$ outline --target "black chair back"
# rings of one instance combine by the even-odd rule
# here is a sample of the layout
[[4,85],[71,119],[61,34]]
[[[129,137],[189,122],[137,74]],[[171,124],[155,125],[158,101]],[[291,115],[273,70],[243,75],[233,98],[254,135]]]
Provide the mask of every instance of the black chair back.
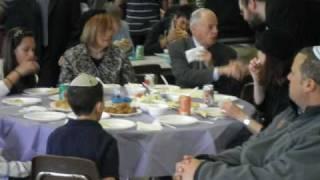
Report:
[[33,158],[32,162],[32,166],[31,179],[36,180],[98,180],[100,179],[97,168],[94,162],[90,160],[82,158],[74,157],[61,156],[49,155],[41,155]]

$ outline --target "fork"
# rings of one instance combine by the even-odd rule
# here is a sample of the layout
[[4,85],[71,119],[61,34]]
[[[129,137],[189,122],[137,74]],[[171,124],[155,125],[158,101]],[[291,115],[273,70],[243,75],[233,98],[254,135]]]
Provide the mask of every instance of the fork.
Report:
[[173,129],[178,129],[176,127],[166,123],[160,122],[161,124],[165,126]]

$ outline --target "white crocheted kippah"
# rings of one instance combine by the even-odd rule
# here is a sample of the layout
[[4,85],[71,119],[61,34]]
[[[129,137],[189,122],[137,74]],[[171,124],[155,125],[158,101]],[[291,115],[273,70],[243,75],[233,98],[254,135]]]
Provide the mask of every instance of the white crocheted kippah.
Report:
[[313,52],[315,56],[316,56],[319,61],[320,59],[320,46],[314,46],[313,48]]
[[95,77],[85,73],[82,73],[78,75],[70,84],[70,86],[85,87],[89,87],[96,86],[98,83],[97,79]]

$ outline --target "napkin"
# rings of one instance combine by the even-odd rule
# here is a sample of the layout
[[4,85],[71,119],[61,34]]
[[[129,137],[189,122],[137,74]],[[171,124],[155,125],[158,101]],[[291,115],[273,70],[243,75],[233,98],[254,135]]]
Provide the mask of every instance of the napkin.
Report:
[[163,128],[159,121],[155,121],[152,123],[147,123],[139,122],[135,123],[137,124],[137,130],[140,131],[161,131]]
[[198,47],[194,48],[193,48],[186,51],[185,52],[186,57],[189,64],[190,63],[196,61],[201,61],[198,56],[200,55],[201,51],[205,51],[205,48],[201,46]]
[[35,112],[47,111],[47,108],[42,106],[28,106],[30,107],[25,107],[19,110],[20,113],[24,113]]

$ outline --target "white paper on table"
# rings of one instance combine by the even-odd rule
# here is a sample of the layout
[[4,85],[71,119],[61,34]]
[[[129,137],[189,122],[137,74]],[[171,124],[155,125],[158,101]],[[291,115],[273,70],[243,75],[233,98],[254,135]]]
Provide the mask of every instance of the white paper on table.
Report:
[[201,46],[195,48],[193,48],[186,51],[185,52],[186,57],[189,64],[190,63],[196,61],[201,61],[201,58],[200,60],[199,56],[202,51],[205,51],[205,48]]
[[161,131],[163,128],[159,121],[155,121],[152,123],[147,123],[139,122],[135,123],[137,124],[137,130],[140,131]]

